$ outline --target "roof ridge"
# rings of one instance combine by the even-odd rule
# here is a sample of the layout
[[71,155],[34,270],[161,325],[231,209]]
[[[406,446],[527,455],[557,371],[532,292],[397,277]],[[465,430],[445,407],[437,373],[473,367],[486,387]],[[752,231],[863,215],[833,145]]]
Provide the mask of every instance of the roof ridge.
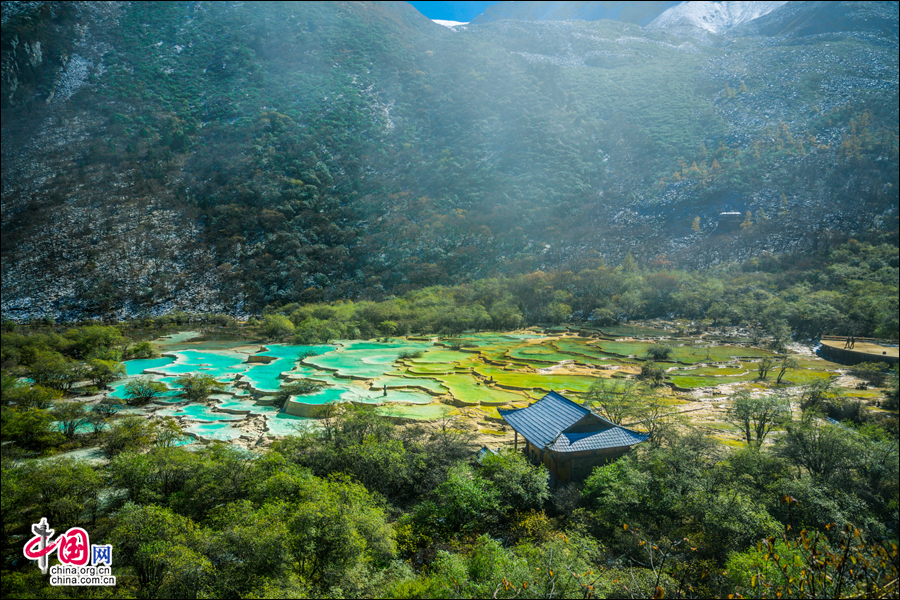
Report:
[[[561,444],[567,447],[572,445],[567,440],[594,438],[598,443],[600,439],[610,440],[622,436],[634,440],[624,445],[642,442],[646,436],[616,424],[557,392],[551,391],[539,400],[525,408],[509,410],[499,409],[500,415],[513,429],[536,447],[549,449]],[[607,425],[602,431],[585,432],[577,434],[565,433],[568,429],[589,415]],[[607,440],[601,447],[612,447]]]
[[541,400],[552,394],[553,396],[566,402],[583,411],[585,416],[589,414],[599,419],[611,427],[619,427],[623,429],[628,429],[616,423],[615,423],[590,409],[569,399],[555,391],[551,390],[548,394],[544,396]]
[[559,393],[553,390],[552,390],[538,401],[539,402],[545,399],[549,396],[553,396],[558,399],[568,403],[572,405],[578,409],[586,414],[590,413],[593,414],[593,411],[573,401]]

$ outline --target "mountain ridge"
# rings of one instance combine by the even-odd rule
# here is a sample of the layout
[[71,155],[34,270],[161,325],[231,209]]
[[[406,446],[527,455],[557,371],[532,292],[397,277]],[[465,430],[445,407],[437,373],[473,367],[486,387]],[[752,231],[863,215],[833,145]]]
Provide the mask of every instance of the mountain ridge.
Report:
[[681,3],[663,12],[647,25],[647,28],[671,32],[698,29],[717,35],[722,35],[734,27],[753,21],[785,5],[787,1],[744,1],[740,2],[691,1]]
[[661,1],[639,2],[627,1],[572,1],[562,2],[540,1],[513,1],[499,2],[488,7],[483,13],[472,20],[472,24],[481,24],[506,19],[529,20],[566,20],[573,19],[590,21],[606,19],[645,26],[668,9],[682,3],[678,1]]
[[[267,5],[252,13],[238,4],[48,4],[40,4],[30,21],[20,12],[3,23],[3,315],[17,316],[134,315],[184,309],[241,314],[271,303],[383,296],[419,287],[515,272],[580,268],[599,257],[616,264],[628,253],[644,265],[661,258],[675,264],[703,267],[760,253],[812,249],[821,237],[891,227],[896,214],[896,39],[842,34],[839,42],[737,35],[715,45],[613,21],[497,21],[454,31],[432,23],[404,3]],[[728,210],[753,213],[748,226],[732,230],[717,215]]]

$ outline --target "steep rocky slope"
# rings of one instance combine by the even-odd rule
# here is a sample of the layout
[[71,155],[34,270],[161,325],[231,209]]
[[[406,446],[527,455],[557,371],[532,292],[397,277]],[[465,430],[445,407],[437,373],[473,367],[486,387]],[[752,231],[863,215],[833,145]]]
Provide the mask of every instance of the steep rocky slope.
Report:
[[[267,303],[378,296],[427,285],[537,269],[578,268],[601,258],[616,264],[629,252],[642,264],[674,262],[701,267],[763,251],[803,250],[835,235],[897,227],[897,68],[896,5],[873,9],[839,31],[792,30],[776,8],[758,29],[702,41],[612,21],[500,21],[451,30],[434,24],[404,3],[181,4],[180,3],[4,3],[2,62],[2,312],[12,317],[142,314],[179,309],[244,313]],[[736,224],[719,216],[724,210],[745,214]]]
[[647,25],[647,29],[671,32],[690,33],[691,28],[715,34],[721,35],[740,25],[757,19],[784,5],[786,1],[738,1],[734,2],[714,1],[691,1],[682,3],[665,11]]

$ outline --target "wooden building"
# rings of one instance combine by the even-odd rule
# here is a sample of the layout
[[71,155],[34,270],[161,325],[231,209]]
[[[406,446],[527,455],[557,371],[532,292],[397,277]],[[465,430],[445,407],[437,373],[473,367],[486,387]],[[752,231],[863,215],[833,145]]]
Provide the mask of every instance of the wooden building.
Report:
[[526,455],[534,462],[542,463],[549,469],[552,484],[584,480],[594,468],[614,460],[629,452],[633,446],[646,440],[649,436],[617,425],[557,393],[551,392],[527,408],[511,410],[499,409],[500,416],[515,430],[515,446],[518,451],[518,435],[524,438]]

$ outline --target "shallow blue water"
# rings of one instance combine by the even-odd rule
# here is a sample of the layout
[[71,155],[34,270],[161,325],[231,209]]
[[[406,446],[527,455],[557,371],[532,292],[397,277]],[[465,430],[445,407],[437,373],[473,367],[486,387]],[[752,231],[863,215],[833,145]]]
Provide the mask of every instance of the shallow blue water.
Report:
[[[257,354],[261,356],[274,357],[278,359],[268,364],[258,363],[252,364],[248,370],[244,372],[244,377],[249,380],[252,386],[260,391],[271,392],[277,391],[284,381],[278,376],[293,369],[302,355],[309,353],[319,355],[334,350],[333,345],[302,346],[273,344],[266,347],[267,351]],[[299,366],[298,374],[311,375],[315,370],[308,367]]]
[[242,411],[252,414],[268,414],[277,413],[279,409],[272,406],[261,406],[252,401],[247,401],[234,400],[230,401],[224,401],[217,404],[220,408]]
[[[94,426],[89,423],[84,423],[77,426],[75,430],[76,434],[90,433],[94,431]],[[61,432],[63,429],[63,423],[59,421],[53,421],[52,426]],[[101,429],[108,429],[107,423],[103,423]]]
[[204,438],[224,441],[228,441],[239,438],[242,433],[240,430],[232,427],[226,423],[197,423],[184,429],[184,431],[189,432]]
[[164,367],[175,362],[175,357],[159,357],[161,358],[145,359],[138,359],[126,361],[124,363],[126,370],[126,375],[130,377],[137,376],[143,374],[145,369],[151,369]]
[[177,352],[178,358],[177,362],[159,370],[170,375],[180,375],[190,373],[207,373],[218,379],[246,371],[251,365],[245,363],[246,355],[232,353],[191,350]]
[[294,435],[312,425],[318,422],[314,419],[309,419],[281,413],[277,415],[269,416],[267,420],[267,424],[270,434],[279,436],[288,435]]
[[[257,392],[269,393],[278,391],[284,383],[283,374],[292,379],[307,377],[326,383],[327,387],[314,394],[292,397],[291,401],[317,405],[335,401],[350,401],[370,404],[381,403],[429,404],[435,402],[433,397],[420,391],[393,389],[384,394],[381,388],[370,390],[361,382],[339,377],[334,373],[297,362],[303,354],[313,354],[307,362],[338,369],[340,374],[369,378],[384,378],[401,352],[426,349],[434,346],[428,341],[393,340],[389,342],[353,341],[340,342],[340,346],[329,345],[299,346],[276,344],[267,345],[258,355],[276,358],[271,363],[247,363],[247,354],[233,351],[188,349],[176,352],[177,359],[171,357],[130,361],[125,366],[130,377],[114,383],[112,397],[124,398],[124,387],[129,380],[151,368],[157,375],[153,378],[166,384],[171,390],[157,401],[182,403],[176,378],[189,373],[207,373],[228,384],[227,394],[218,393],[218,406],[242,412],[238,414],[217,412],[203,405],[175,406],[158,411],[161,416],[180,416],[197,422],[187,429],[200,436],[215,439],[233,439],[241,434],[224,423],[214,421],[240,421],[246,413],[266,415],[271,422],[273,434],[290,434],[299,418],[284,414],[272,407],[256,405],[252,394],[235,386],[235,381],[247,382]],[[435,381],[436,392],[445,390]]]
[[185,417],[193,420],[210,422],[215,421],[235,421],[242,420],[244,416],[212,411],[208,406],[197,404],[194,404],[181,407],[167,408],[157,411],[158,416]]

